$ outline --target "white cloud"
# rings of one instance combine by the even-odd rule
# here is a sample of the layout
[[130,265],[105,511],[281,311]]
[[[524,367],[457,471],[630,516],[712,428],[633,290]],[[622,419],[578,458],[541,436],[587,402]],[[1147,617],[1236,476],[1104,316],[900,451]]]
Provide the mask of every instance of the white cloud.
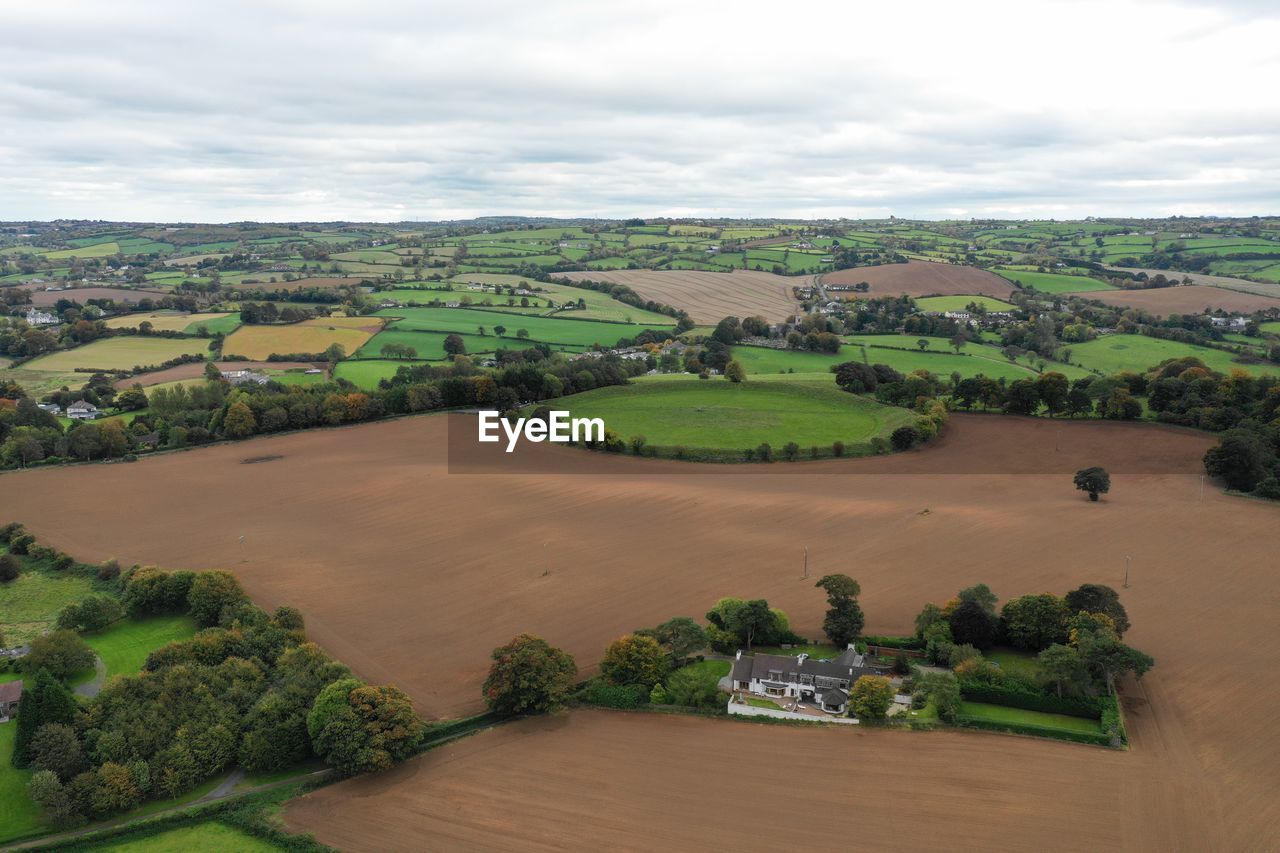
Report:
[[298,1],[190,6],[145,2],[0,5],[0,218],[87,217],[158,220],[451,218],[494,213],[569,215],[1050,215],[1274,212],[1280,193],[1280,104],[1267,89],[1280,75],[1280,23],[1265,2],[1204,5],[1148,0],[921,2],[907,5],[632,2],[588,3],[348,4]]

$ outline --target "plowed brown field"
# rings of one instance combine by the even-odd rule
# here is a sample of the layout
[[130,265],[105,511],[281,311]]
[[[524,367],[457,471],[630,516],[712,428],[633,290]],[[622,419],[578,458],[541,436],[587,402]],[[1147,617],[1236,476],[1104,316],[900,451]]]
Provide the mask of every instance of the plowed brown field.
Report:
[[[1126,555],[1133,558],[1132,587],[1121,593],[1135,626],[1127,638],[1156,657],[1158,666],[1142,683],[1125,685],[1132,753],[989,735],[788,730],[735,722],[583,714],[520,725],[451,746],[384,777],[347,783],[315,796],[327,809],[303,804],[291,819],[330,842],[366,849],[509,847],[707,847],[711,841],[752,848],[762,813],[776,838],[815,830],[813,804],[840,804],[828,847],[848,847],[865,825],[871,849],[917,849],[944,832],[950,846],[969,849],[1265,850],[1280,833],[1280,687],[1271,676],[1277,651],[1276,506],[1200,490],[1200,457],[1213,440],[1207,435],[1136,425],[1049,422],[973,415],[955,417],[946,438],[932,449],[898,456],[789,465],[697,467],[534,446],[564,474],[451,474],[444,453],[446,420],[435,416],[262,439],[119,464],[37,470],[0,475],[0,519],[22,520],[43,540],[81,558],[235,570],[258,603],[299,605],[315,638],[368,679],[400,684],[428,716],[452,716],[476,710],[489,648],[526,629],[570,650],[588,670],[611,637],[677,614],[700,615],[720,596],[767,597],[802,634],[818,634],[825,601],[800,572],[802,547],[810,547],[809,572],[845,571],[861,580],[869,633],[907,632],[920,605],[982,580],[1004,598],[1095,581],[1120,586]],[[1088,463],[1113,469],[1113,493],[1093,505],[1072,488],[1069,472]],[[249,466],[244,458],[282,456]]]
[[772,273],[750,270],[740,270],[731,272],[645,270],[561,272],[557,276],[573,281],[590,280],[624,284],[644,298],[685,310],[697,324],[714,324],[727,316],[742,317],[760,315],[772,321],[780,321],[797,313],[802,308],[792,295],[792,287],[804,287],[812,283],[813,276],[779,276]]
[[1173,287],[1128,291],[1124,290],[1096,291],[1072,294],[1087,299],[1095,299],[1120,308],[1138,308],[1159,316],[1165,316],[1172,313],[1187,314],[1202,314],[1206,308],[1246,313],[1273,308],[1280,309],[1280,298],[1251,294],[1217,287],[1198,285],[1186,285]]
[[[866,281],[870,286],[869,297],[905,295],[915,297],[938,295],[984,295],[1003,299],[1017,289],[1008,281],[992,273],[971,267],[936,262],[910,261],[904,264],[887,264],[879,266],[851,268],[824,274],[821,281],[827,285],[854,285]],[[844,294],[852,297],[858,294]]]

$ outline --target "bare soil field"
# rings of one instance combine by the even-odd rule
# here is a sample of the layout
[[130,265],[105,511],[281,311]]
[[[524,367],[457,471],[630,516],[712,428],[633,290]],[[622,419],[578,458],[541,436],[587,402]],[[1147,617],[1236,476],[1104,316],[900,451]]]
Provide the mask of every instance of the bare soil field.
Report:
[[772,321],[782,320],[795,314],[801,307],[792,294],[792,288],[808,286],[812,283],[813,276],[780,276],[762,271],[742,270],[729,272],[646,270],[619,270],[615,271],[588,271],[560,273],[556,276],[572,281],[605,281],[627,285],[641,297],[685,310],[697,324],[714,325],[726,316],[744,316],[760,315]]
[[47,291],[41,290],[32,290],[32,304],[38,307],[52,306],[62,299],[67,299],[85,305],[89,299],[110,299],[123,303],[135,303],[145,299],[155,299],[169,295],[169,291],[148,290],[136,288],[90,287],[83,287],[70,290]]
[[[941,826],[953,850],[1137,850],[1126,822],[1127,780],[1150,776],[1151,762],[1138,756],[974,733],[930,735],[894,731],[800,728],[660,715],[583,710],[501,726],[436,750],[382,775],[352,779],[293,800],[283,813],[288,827],[345,851],[449,849],[453,851],[654,850],[759,850],[762,832],[774,838],[821,833],[805,846],[819,850],[923,850],[936,848]],[[1095,783],[1059,786],[1060,780],[1092,775]]]
[[[1018,289],[1004,278],[989,272],[971,267],[937,262],[909,261],[907,263],[845,269],[823,274],[821,280],[824,285],[854,285],[866,281],[870,286],[869,297],[905,295],[915,297],[942,295],[984,295],[1003,299]],[[851,299],[859,294],[843,293]]]
[[1254,294],[1205,285],[1183,285],[1174,287],[1139,290],[1129,290],[1096,291],[1074,294],[1067,294],[1101,301],[1107,304],[1123,308],[1137,308],[1162,317],[1172,313],[1187,314],[1201,314],[1208,308],[1234,312],[1250,313],[1259,310],[1280,309],[1280,298]]
[[[200,362],[179,365],[161,370],[140,374],[116,381],[112,386],[119,390],[130,388],[137,383],[147,387],[175,381],[200,378],[204,375],[205,363]],[[216,363],[220,370],[237,370],[241,369],[256,370],[270,369],[274,370],[307,369],[315,367],[326,368],[327,364],[303,362],[271,362],[221,361]]]
[[[558,739],[534,722],[459,744],[384,777],[350,783],[361,804],[342,813],[369,809],[386,818],[359,843],[394,850],[424,822],[440,833],[459,833],[457,845],[518,843],[523,825],[538,831],[547,815],[564,815],[558,842],[531,834],[532,843],[591,848],[595,837],[578,828],[574,798],[606,793],[623,810],[610,817],[591,807],[616,846],[689,846],[703,838],[682,812],[710,797],[698,818],[721,827],[730,802],[740,826],[761,809],[797,831],[812,825],[812,813],[787,799],[792,787],[811,797],[839,796],[887,849],[904,849],[951,817],[950,796],[977,797],[969,819],[1011,833],[1007,849],[1265,849],[1280,832],[1280,734],[1273,720],[1280,688],[1269,676],[1279,647],[1274,629],[1276,506],[1201,489],[1200,459],[1213,437],[1160,427],[957,415],[936,447],[899,456],[762,466],[692,466],[531,444],[528,474],[498,450],[487,474],[451,473],[446,424],[473,436],[474,422],[462,416],[433,416],[260,439],[121,463],[18,472],[0,475],[0,519],[24,521],[40,539],[81,559],[233,570],[259,604],[300,606],[313,637],[368,680],[399,684],[427,716],[450,717],[476,711],[490,648],[527,630],[571,651],[589,673],[610,638],[675,615],[700,616],[721,596],[764,597],[788,613],[797,632],[817,637],[826,602],[799,570],[806,544],[811,574],[844,571],[861,580],[868,633],[906,633],[923,601],[941,602],[962,586],[986,581],[1003,599],[1092,581],[1121,586],[1126,556],[1133,557],[1131,587],[1121,594],[1135,626],[1126,639],[1155,656],[1158,667],[1142,682],[1124,686],[1132,753],[993,735],[805,732],[736,723],[617,717],[637,733]],[[792,737],[828,741],[837,758],[778,773],[754,755]],[[1094,505],[1073,489],[1069,473],[1091,463],[1113,471],[1113,492]],[[977,827],[959,846],[978,850],[1001,846]],[[659,790],[624,803],[632,774]],[[310,830],[341,832],[312,812],[293,818]],[[670,782],[691,777],[707,780],[694,797]],[[391,816],[373,788],[410,810]],[[432,810],[447,807],[451,823],[439,826]],[[745,759],[764,779],[738,772]],[[495,748],[519,736],[528,746]],[[669,773],[651,770],[660,755]],[[251,466],[245,458],[280,456]]]

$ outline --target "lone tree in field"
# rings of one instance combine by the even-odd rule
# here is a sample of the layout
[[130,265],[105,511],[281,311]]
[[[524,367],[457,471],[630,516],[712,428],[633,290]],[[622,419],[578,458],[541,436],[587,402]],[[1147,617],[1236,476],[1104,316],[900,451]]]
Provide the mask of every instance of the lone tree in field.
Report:
[[455,357],[466,353],[465,343],[462,337],[456,334],[450,334],[445,339],[443,343],[444,352],[451,357]]
[[857,599],[861,589],[858,581],[844,574],[831,574],[821,578],[814,586],[826,590],[829,607],[825,615],[823,626],[824,632],[832,643],[840,648],[844,648],[859,636],[864,626],[864,616]]
[[747,375],[744,366],[736,360],[729,361],[724,370],[724,377],[734,383],[739,383],[745,380]]
[[508,715],[542,713],[552,710],[564,702],[573,687],[578,668],[571,655],[551,646],[543,639],[527,634],[521,634],[505,645],[495,649],[492,654],[493,663],[483,687],[483,693],[490,708],[496,712]]
[[1101,494],[1109,492],[1110,484],[1110,477],[1105,469],[1097,466],[1078,470],[1074,477],[1074,482],[1077,489],[1088,493],[1090,501],[1098,501]]

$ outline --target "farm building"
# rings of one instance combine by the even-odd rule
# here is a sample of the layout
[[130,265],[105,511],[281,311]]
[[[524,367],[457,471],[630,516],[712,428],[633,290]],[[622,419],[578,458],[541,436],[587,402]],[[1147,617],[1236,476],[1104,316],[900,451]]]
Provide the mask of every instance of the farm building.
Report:
[[66,410],[66,415],[69,419],[80,421],[97,419],[103,413],[94,405],[83,400],[79,400],[69,405]]
[[34,326],[56,325],[60,322],[56,315],[40,311],[35,308],[30,308],[25,315],[25,319],[29,326]]
[[865,658],[851,646],[834,660],[815,660],[803,652],[794,657],[779,655],[744,655],[740,649],[736,656],[731,673],[733,690],[767,697],[784,697],[815,704],[828,713],[843,714],[847,708],[848,692],[855,681],[861,676],[877,674],[875,669],[865,665]]
[[23,684],[21,680],[17,680],[0,684],[0,723],[6,722],[18,712],[23,692]]
[[251,370],[243,369],[235,370],[221,371],[222,378],[235,385],[251,383],[262,385],[269,381],[269,377]]

